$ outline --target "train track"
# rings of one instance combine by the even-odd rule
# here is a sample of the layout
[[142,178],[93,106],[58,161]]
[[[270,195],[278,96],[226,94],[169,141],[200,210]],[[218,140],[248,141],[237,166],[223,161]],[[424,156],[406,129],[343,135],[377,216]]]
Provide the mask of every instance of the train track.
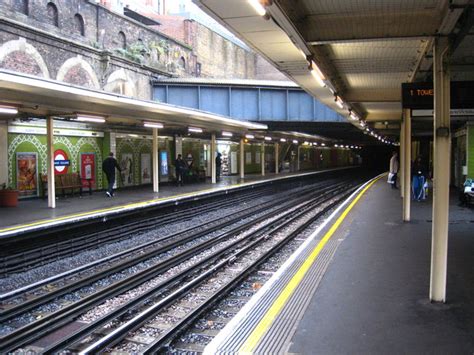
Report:
[[[313,197],[318,194],[324,196],[331,195],[338,187],[325,187],[320,190],[314,191],[315,185],[300,190],[298,194],[292,193],[297,201],[288,202],[288,195],[283,197],[264,206],[256,206],[260,210],[268,209],[269,213],[263,213],[256,218],[250,218],[256,212],[256,208],[246,210],[243,214],[226,222],[229,227],[238,220],[249,218],[250,220],[220,234],[220,236],[203,240],[196,246],[187,247],[183,250],[164,259],[155,265],[123,279],[96,292],[62,308],[15,330],[0,339],[1,343],[0,352],[10,351],[30,343],[39,338],[46,336],[55,330],[69,323],[83,313],[107,299],[114,297],[150,280],[157,275],[173,268],[200,253],[205,253],[205,249],[223,242],[236,234],[241,233],[257,223],[261,223],[275,214],[287,214],[291,204],[299,203],[301,208],[311,208],[322,197]],[[37,307],[73,291],[109,276],[131,266],[131,259],[136,264],[148,259],[167,252],[178,245],[176,236],[172,236],[166,246],[162,245],[155,250],[148,252],[141,258],[131,258],[112,267],[105,268],[100,272],[94,269],[93,275],[62,287],[56,287],[53,291],[44,293],[37,297],[26,297],[27,301],[21,303],[5,309],[2,313],[2,321],[9,320],[25,312],[30,312]],[[208,229],[204,228],[199,232],[180,241],[182,246],[197,238],[202,238],[211,231],[221,230],[224,226],[218,225]],[[230,249],[218,255],[220,259],[232,251]],[[161,289],[161,296],[166,289]]]

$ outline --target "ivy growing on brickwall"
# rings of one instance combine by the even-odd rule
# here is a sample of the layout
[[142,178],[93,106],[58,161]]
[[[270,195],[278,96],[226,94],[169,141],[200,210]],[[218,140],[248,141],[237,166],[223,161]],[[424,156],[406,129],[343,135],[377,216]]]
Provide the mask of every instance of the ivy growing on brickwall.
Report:
[[142,43],[140,42],[136,42],[125,48],[117,48],[116,47],[115,52],[124,57],[138,63],[143,63],[145,60],[145,55],[149,55],[150,49]]

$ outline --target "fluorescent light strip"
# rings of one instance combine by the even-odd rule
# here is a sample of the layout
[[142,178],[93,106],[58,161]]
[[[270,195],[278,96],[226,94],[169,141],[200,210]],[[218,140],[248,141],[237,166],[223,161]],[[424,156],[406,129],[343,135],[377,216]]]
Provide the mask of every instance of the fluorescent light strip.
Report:
[[267,141],[271,141],[273,139],[270,137],[266,136],[263,138]]
[[337,104],[339,108],[343,109],[344,107],[344,103],[340,97],[338,96],[336,96],[336,100],[335,98],[336,104]]
[[294,144],[298,144],[298,140],[294,140],[292,141]]
[[2,106],[4,105],[0,106],[0,114],[16,114],[18,113],[18,109],[16,107],[10,106]]
[[156,122],[144,122],[144,127],[153,128],[160,128],[160,129],[164,127],[163,124]]
[[201,133],[204,131],[200,128],[194,127],[188,127],[188,131],[191,132],[197,133]]
[[261,16],[265,16],[266,14],[266,10],[262,4],[261,4],[259,0],[248,0],[248,2],[254,9],[257,13],[257,14]]
[[359,117],[353,112],[351,112],[350,115],[351,119],[355,120],[359,120]]
[[245,137],[248,139],[254,139],[255,138],[254,135],[250,134],[246,134]]
[[233,135],[233,133],[224,131],[222,132],[222,136],[228,137],[232,137]]
[[285,142],[288,141],[284,138],[280,138],[280,142]]
[[105,123],[105,121],[106,121],[104,117],[94,116],[78,115],[76,118],[77,121],[84,122]]
[[324,75],[314,61],[311,61],[310,67],[310,71],[312,75],[316,80],[321,87],[325,87],[326,85],[325,81],[324,83],[325,77]]

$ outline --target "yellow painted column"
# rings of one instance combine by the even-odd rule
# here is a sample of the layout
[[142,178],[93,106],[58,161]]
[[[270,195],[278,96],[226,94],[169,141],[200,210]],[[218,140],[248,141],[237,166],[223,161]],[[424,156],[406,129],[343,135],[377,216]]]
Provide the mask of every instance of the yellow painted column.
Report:
[[48,208],[56,208],[55,187],[54,161],[54,122],[52,116],[48,116],[47,119],[47,168],[48,190]]
[[448,247],[449,205],[450,161],[451,140],[450,125],[450,78],[448,60],[449,43],[448,38],[436,38],[433,51],[434,103],[434,115],[433,168],[434,172],[433,179],[432,243],[431,258],[430,291],[430,300],[438,302],[446,302],[446,294],[447,259]]

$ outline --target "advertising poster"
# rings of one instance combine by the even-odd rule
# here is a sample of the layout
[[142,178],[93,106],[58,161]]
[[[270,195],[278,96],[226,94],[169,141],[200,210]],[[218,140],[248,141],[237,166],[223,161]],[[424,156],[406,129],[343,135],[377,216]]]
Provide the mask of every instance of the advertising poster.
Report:
[[95,187],[95,153],[81,153],[81,177],[83,180],[83,187],[89,187],[89,182],[91,187]]
[[252,164],[252,152],[246,152],[245,155],[245,163],[248,164]]
[[16,153],[17,163],[16,167],[17,177],[17,189],[19,192],[19,196],[23,197],[26,196],[38,196],[38,182],[37,167],[38,169],[37,160],[37,153]]
[[144,153],[142,154],[141,155],[141,183],[144,184],[151,183],[151,155],[148,153]]
[[125,153],[121,155],[120,165],[121,169],[121,181],[123,186],[128,186],[133,185],[133,154],[131,153]]
[[236,174],[238,173],[238,169],[237,165],[238,161],[237,156],[237,152],[231,152],[230,160],[231,170],[231,174]]
[[256,164],[260,164],[260,162],[261,152],[256,152],[255,155],[255,162]]
[[168,155],[167,151],[161,151],[160,154],[160,172],[162,176],[167,176],[168,174]]

